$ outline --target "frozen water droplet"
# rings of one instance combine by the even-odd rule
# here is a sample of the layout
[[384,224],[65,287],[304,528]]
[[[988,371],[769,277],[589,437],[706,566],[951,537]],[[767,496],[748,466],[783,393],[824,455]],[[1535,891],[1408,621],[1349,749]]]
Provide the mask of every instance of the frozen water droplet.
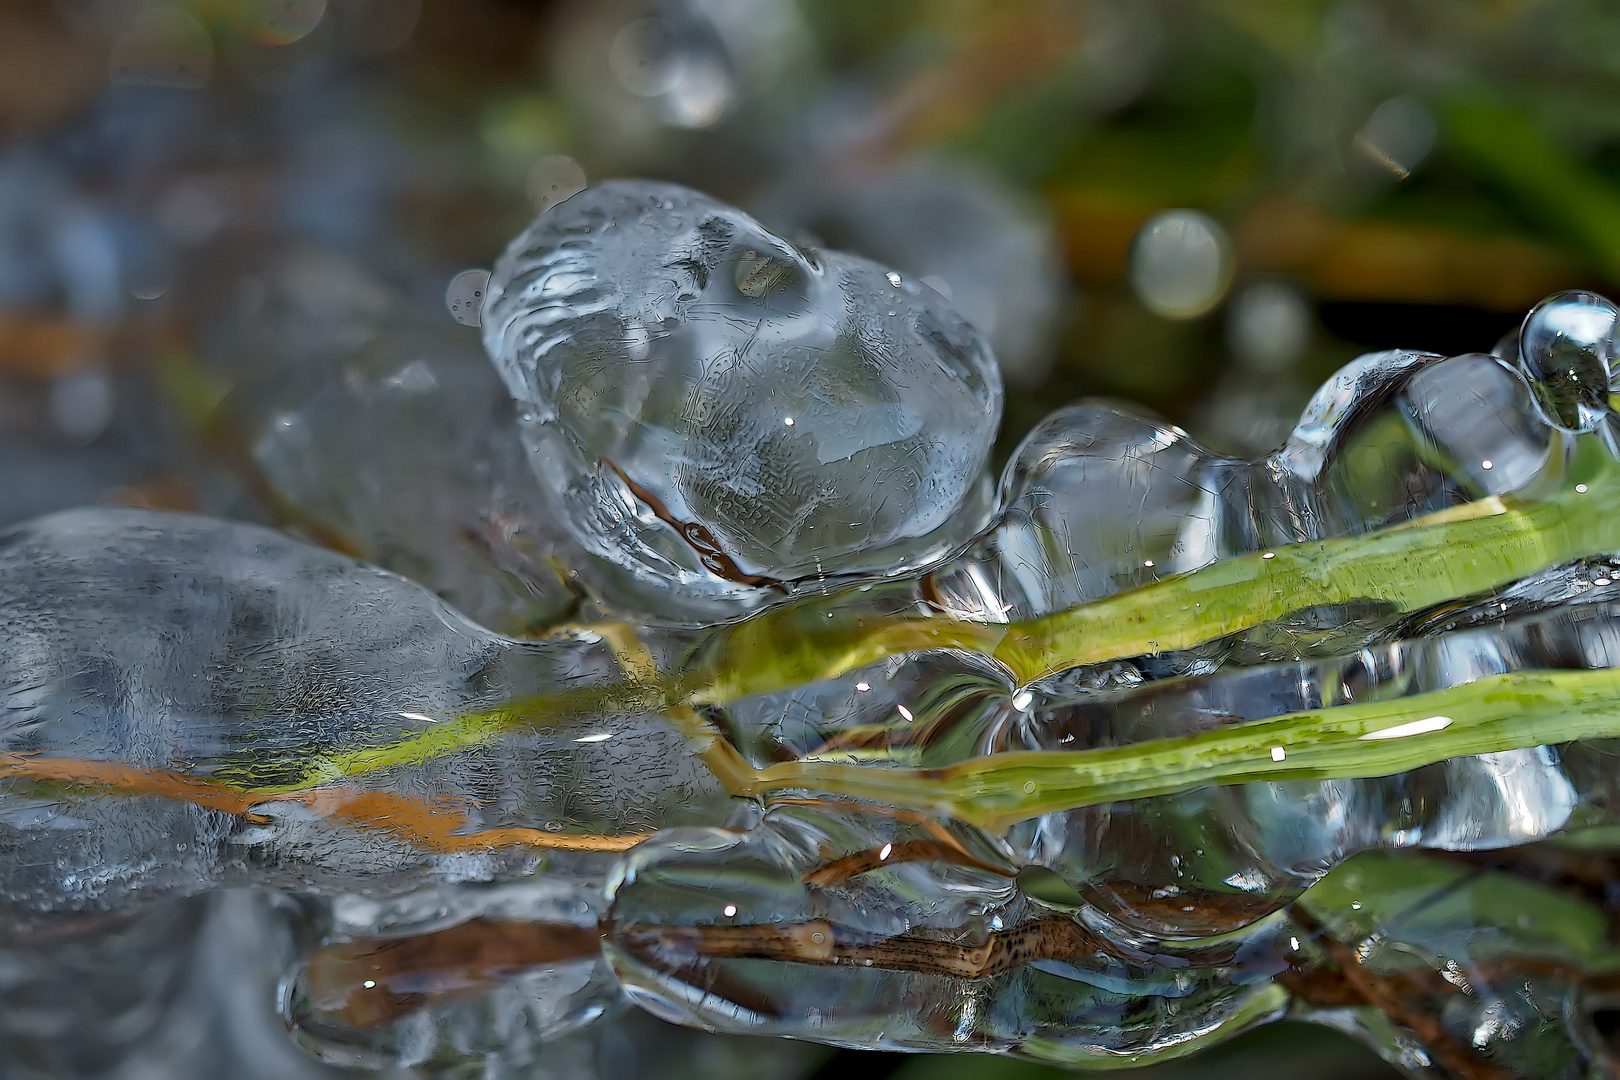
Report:
[[1590,431],[1598,425],[1606,413],[1615,347],[1614,338],[1617,309],[1611,301],[1594,293],[1573,291],[1556,294],[1539,303],[1527,316],[1520,331],[1519,362],[1548,421],[1569,432]]
[[487,270],[475,269],[461,272],[452,279],[446,291],[445,298],[450,314],[457,322],[467,326],[476,327],[481,326],[483,305],[487,294],[491,275]]
[[884,268],[850,255],[801,252],[734,208],[674,185],[619,180],[588,189],[539,218],[500,260],[491,284],[484,341],[523,412],[536,472],[565,507],[568,526],[586,546],[650,584],[641,594],[651,610],[691,602],[762,602],[767,587],[844,572],[894,572],[938,556],[983,524],[979,480],[1000,416],[1001,384],[995,361],[981,337],[934,292],[891,287]]
[[48,395],[48,409],[53,423],[66,435],[78,441],[90,442],[104,432],[113,415],[114,399],[111,382],[105,371],[90,369],[66,375],[52,383]]
[[1221,226],[1209,216],[1192,210],[1174,210],[1157,215],[1142,226],[1133,244],[1130,261],[1130,280],[1139,300],[1152,311],[1169,319],[1192,319],[1213,309],[1224,296],[1233,275],[1230,242]]
[[531,167],[526,180],[526,192],[537,213],[543,213],[551,207],[576,194],[587,186],[587,178],[582,168],[576,160],[562,153],[543,157]]

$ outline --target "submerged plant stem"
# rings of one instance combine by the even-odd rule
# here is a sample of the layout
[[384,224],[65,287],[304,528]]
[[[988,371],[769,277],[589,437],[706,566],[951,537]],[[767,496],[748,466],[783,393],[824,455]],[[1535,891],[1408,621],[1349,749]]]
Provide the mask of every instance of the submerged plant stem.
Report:
[[[1001,626],[918,616],[844,619],[819,603],[787,606],[725,629],[696,672],[659,679],[651,655],[628,627],[612,623],[602,629],[628,678],[621,683],[566,692],[453,718],[407,740],[321,758],[294,784],[242,789],[290,794],[381,769],[410,765],[491,740],[513,727],[550,725],[610,708],[660,711],[692,741],[691,747],[733,794],[757,797],[797,790],[872,800],[995,829],[1042,814],[1110,801],[1173,793],[1209,784],[1387,775],[1453,757],[1620,734],[1620,671],[1518,672],[1414,697],[1290,714],[1181,737],[1079,752],[1032,751],[993,755],[930,771],[806,759],[755,769],[693,707],[834,677],[889,655],[949,646],[996,656],[1021,682],[1077,665],[1189,647],[1309,608],[1371,599],[1407,612],[1486,591],[1576,558],[1620,549],[1620,466],[1596,437],[1578,441],[1559,485],[1538,500],[1489,497],[1363,536],[1299,544],[1221,560],[1207,567],[1034,621]],[[1434,723],[1407,737],[1367,738],[1416,720]]]

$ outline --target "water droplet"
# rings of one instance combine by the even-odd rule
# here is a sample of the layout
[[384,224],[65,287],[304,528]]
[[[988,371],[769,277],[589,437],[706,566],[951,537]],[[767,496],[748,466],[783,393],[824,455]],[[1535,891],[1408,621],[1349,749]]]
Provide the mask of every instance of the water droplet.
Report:
[[1545,418],[1555,426],[1570,432],[1591,431],[1606,415],[1613,357],[1617,307],[1604,297],[1592,293],[1573,291],[1550,296],[1531,310],[1520,329],[1519,364],[1530,383]]
[[491,276],[489,270],[474,269],[461,272],[454,277],[447,288],[445,296],[447,308],[456,322],[472,327],[480,327],[482,319],[482,307],[488,292],[488,284]]
[[1130,261],[1130,281],[1140,301],[1152,311],[1168,319],[1191,319],[1212,310],[1223,298],[1232,278],[1231,244],[1221,226],[1207,215],[1191,210],[1175,210],[1156,215],[1141,228],[1133,244]]

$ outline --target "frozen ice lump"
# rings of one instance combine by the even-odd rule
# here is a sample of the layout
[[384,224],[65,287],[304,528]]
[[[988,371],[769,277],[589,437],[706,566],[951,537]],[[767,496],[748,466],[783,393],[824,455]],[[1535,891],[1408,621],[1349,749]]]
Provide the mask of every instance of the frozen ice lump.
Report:
[[1000,421],[1003,389],[995,358],[981,336],[934,290],[857,256],[806,249],[773,235],[744,213],[680,185],[620,180],[588,189],[541,215],[498,261],[483,313],[484,344],[518,402],[532,465],[562,505],[567,526],[590,551],[623,570],[651,612],[695,615],[748,607],[838,575],[904,572],[942,556],[984,527],[988,510],[985,463]]

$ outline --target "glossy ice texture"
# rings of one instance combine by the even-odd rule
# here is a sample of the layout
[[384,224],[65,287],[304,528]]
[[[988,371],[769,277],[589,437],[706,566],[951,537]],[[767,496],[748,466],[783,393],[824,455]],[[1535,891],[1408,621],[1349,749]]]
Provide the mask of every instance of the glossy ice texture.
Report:
[[[655,716],[611,710],[511,734],[498,755],[392,759],[337,786],[326,803],[309,792],[323,755],[360,752],[434,730],[455,717],[579,681],[606,680],[618,670],[611,653],[593,636],[527,646],[486,632],[403,578],[253,526],[135,509],[101,508],[61,513],[14,529],[0,545],[0,780],[7,784],[0,829],[1,894],[12,912],[113,911],[144,900],[238,880],[318,889],[495,878],[534,871],[535,855],[511,839],[529,835],[543,849],[552,835],[583,827],[595,833],[642,833],[711,805],[717,790],[700,765],[680,755],[681,738]],[[455,837],[482,828],[519,830],[494,845]]]
[[565,578],[584,561],[533,473],[516,434],[515,408],[473,334],[438,315],[415,310],[400,289],[361,263],[328,248],[289,245],[218,256],[214,276],[241,295],[219,299],[204,333],[193,394],[221,398],[215,423],[238,470],[279,519],[323,542],[427,586],[481,626],[521,635],[555,622],[578,601]]
[[[542,217],[531,302],[491,301],[511,385],[555,394],[550,414],[530,400],[530,454],[569,481],[545,497],[624,511],[616,533],[573,530],[647,595],[663,579],[671,620],[597,621],[524,642],[482,628],[412,581],[253,525],[105,506],[44,517],[0,536],[0,933],[18,993],[71,1003],[76,987],[34,954],[141,968],[142,999],[98,1004],[134,1033],[165,1030],[181,969],[150,958],[192,949],[182,907],[217,885],[252,884],[298,894],[282,1008],[300,1043],[330,1063],[434,1070],[527,1068],[594,1035],[623,994],[659,1017],[704,1029],[903,1049],[1000,1051],[1082,1067],[1162,1060],[1292,1012],[1355,1031],[1404,1068],[1464,1076],[1582,1076],[1611,1065],[1592,1019],[1620,955],[1609,931],[1620,789],[1620,453],[1603,395],[1569,400],[1567,352],[1606,358],[1601,298],[1558,296],[1529,315],[1519,357],[1379,353],[1351,363],[1322,388],[1281,450],[1250,463],[1209,453],[1176,427],[1107,405],[1077,403],[1036,426],[1006,467],[996,517],[966,549],[927,534],[849,550],[814,591],[778,574],[826,521],[807,509],[801,533],[757,532],[718,502],[697,526],[699,428],[648,406],[708,385],[680,365],[731,332],[695,295],[613,380],[581,351],[627,308],[619,291],[588,319],[578,297],[611,291],[575,278],[569,302],[546,307],[547,281],[657,229],[620,236],[624,207],[719,242],[706,289],[760,303],[754,332],[789,340],[794,297],[858,286],[866,265],[736,244],[747,220],[676,189],[607,185]],[[374,363],[353,357],[257,443],[261,467],[320,521],[380,521],[365,469],[346,485],[319,469],[380,427],[451,432],[474,461],[503,461],[468,418],[489,404],[476,380],[433,406],[456,368],[453,350],[407,364],[384,336]],[[809,459],[838,431],[820,365],[804,363],[804,383],[734,374],[763,410],[790,384]],[[921,321],[926,298],[872,268],[864,291]],[[880,444],[816,466],[841,505],[882,490],[835,479]],[[946,401],[980,400],[994,421],[993,367],[979,397],[940,367]],[[746,619],[689,625],[705,603],[730,615],[770,594],[782,601]],[[585,438],[613,440],[613,468],[585,467]],[[659,580],[642,560],[657,547],[690,563]],[[442,520],[478,517],[491,489],[476,488]],[[98,1034],[73,1052],[115,1059],[124,1044]],[[640,412],[599,408],[601,395],[635,392]],[[440,561],[418,572],[448,592],[458,579]],[[938,557],[904,574],[896,547]],[[66,1053],[16,1034],[17,1055]],[[776,373],[804,358],[783,345]]]
[[979,479],[1001,415],[1001,382],[994,358],[981,337],[932,289],[860,258],[797,248],[735,209],[674,185],[623,181],[592,187],[543,214],[498,261],[483,317],[484,342],[519,406],[535,470],[562,502],[566,522],[586,548],[635,575],[645,607],[652,611],[716,610],[715,603],[754,604],[795,584],[857,573],[893,573],[925,563],[970,538],[985,523]]
[[1535,389],[1538,402],[1549,422],[1569,432],[1590,431],[1598,426],[1607,410],[1609,392],[1616,379],[1615,304],[1600,295],[1582,292],[1564,292],[1542,301],[1527,316],[1519,337],[1519,363]]
[[1481,353],[1448,358],[1411,352],[1385,352],[1362,357],[1341,370],[1314,396],[1283,449],[1254,463],[1213,454],[1176,427],[1110,405],[1082,403],[1056,411],[1027,436],[1002,476],[1000,521],[984,541],[958,563],[935,572],[936,581],[964,611],[997,622],[1040,616],[1209,565],[1222,557],[1284,545],[1363,533],[1484,496],[1516,491],[1540,475],[1554,432],[1537,417],[1527,383],[1505,363]]

